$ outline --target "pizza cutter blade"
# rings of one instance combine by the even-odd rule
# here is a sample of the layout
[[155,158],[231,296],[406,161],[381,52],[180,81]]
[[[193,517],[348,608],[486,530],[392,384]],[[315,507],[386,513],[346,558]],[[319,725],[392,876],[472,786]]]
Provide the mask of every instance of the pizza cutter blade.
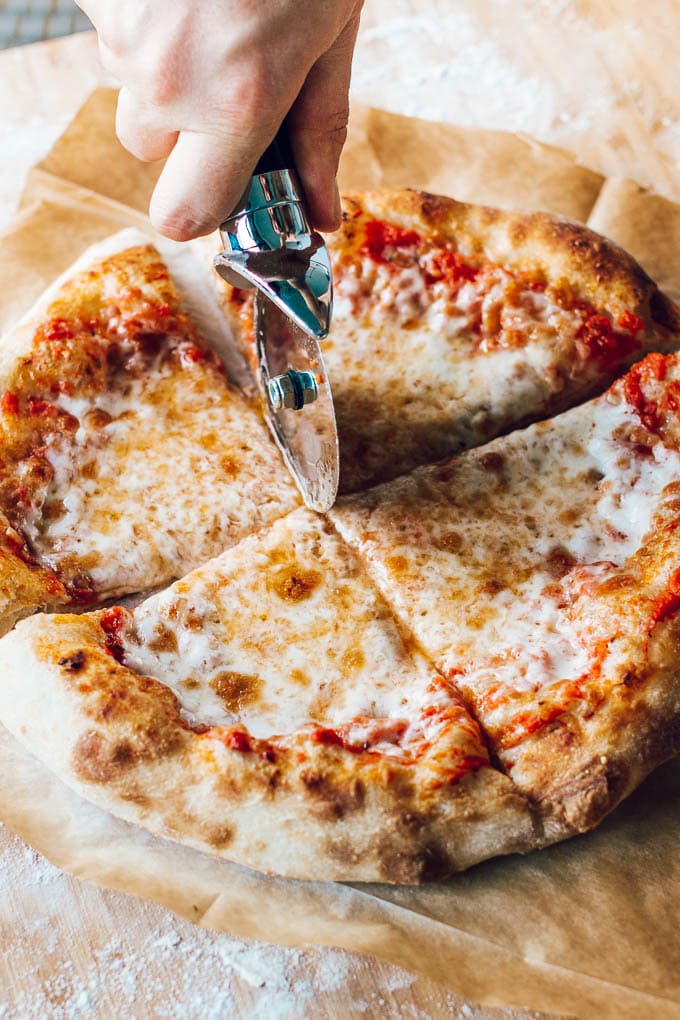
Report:
[[307,506],[322,513],[334,504],[338,486],[339,466],[338,439],[332,395],[318,341],[298,327],[278,306],[258,291],[255,302],[255,330],[259,365],[260,387],[264,399],[266,419],[285,460],[299,487]]
[[302,494],[307,506],[321,512],[328,510],[336,499],[339,475],[338,437],[332,394],[318,341],[328,334],[332,312],[332,273],[328,251],[321,235],[310,228],[283,128],[258,164],[247,191],[234,213],[219,227],[225,250],[216,256],[213,264],[222,277],[237,288],[255,287],[255,333],[259,368],[258,377],[267,423]]

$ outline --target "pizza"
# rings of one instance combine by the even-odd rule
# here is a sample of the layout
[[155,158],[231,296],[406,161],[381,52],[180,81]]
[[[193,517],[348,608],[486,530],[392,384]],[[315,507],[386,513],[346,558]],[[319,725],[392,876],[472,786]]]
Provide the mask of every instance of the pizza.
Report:
[[680,355],[651,354],[599,398],[559,416],[337,503],[328,520],[299,508],[130,611],[116,607],[85,615],[39,615],[21,622],[0,644],[0,716],[6,726],[84,796],[153,831],[262,869],[298,877],[413,882],[445,875],[494,854],[543,846],[592,827],[654,767],[680,750],[680,678],[677,665],[680,630]]
[[[242,393],[227,381],[224,364],[208,341],[225,350],[227,333],[209,288],[192,266],[196,256],[167,247],[166,257],[175,266],[176,284],[165,261],[143,233],[128,230],[87,254],[4,339],[0,352],[0,628],[5,631],[17,618],[43,606],[82,605],[168,583],[267,521],[300,503],[295,487],[282,470],[259,414]],[[187,312],[179,289],[183,283],[200,309],[207,340]]]
[[[347,385],[342,452],[355,457],[355,475],[344,474],[347,492],[326,516],[302,508],[254,406],[227,385],[220,364],[183,316],[158,360],[141,361],[139,386],[155,387],[160,364],[182,394],[191,382],[179,372],[184,342],[203,352],[183,359],[202,368],[201,391],[235,409],[221,435],[234,456],[234,436],[258,435],[262,460],[246,455],[234,489],[210,489],[212,513],[233,498],[241,511],[209,538],[196,488],[198,521],[182,517],[159,538],[155,497],[137,501],[128,519],[139,546],[168,549],[163,587],[135,605],[33,614],[0,640],[0,721],[79,795],[154,833],[264,871],[303,878],[411,883],[440,878],[494,855],[534,850],[593,827],[657,765],[680,751],[680,537],[680,354],[663,352],[678,343],[679,313],[624,253],[582,228],[543,216],[499,213],[409,194],[358,197],[334,248],[340,322],[327,358],[339,409],[347,373],[382,360],[388,373],[435,384],[434,350],[439,342],[447,401],[399,402],[384,385],[385,418],[363,417],[361,391],[350,423],[351,386]],[[31,553],[13,584],[41,583],[43,570],[62,588],[49,605],[78,601],[71,572],[45,557],[18,518]],[[82,548],[102,549],[94,511],[79,494],[91,474],[78,466],[72,516]],[[431,260],[450,268],[406,320],[392,305],[410,302]],[[155,425],[166,409],[150,398],[154,411],[135,418],[135,450],[161,442]],[[238,341],[246,351],[248,299],[224,292],[228,323],[241,322]],[[439,460],[439,439],[427,437],[417,408],[428,423],[451,421],[443,445],[472,447]],[[342,302],[373,274],[375,312]],[[213,450],[181,413],[174,407],[189,450]],[[121,493],[136,461],[121,457],[109,471]],[[188,476],[173,470],[165,504],[170,510]],[[140,558],[138,589],[150,589],[148,563]],[[103,308],[107,288],[95,272],[92,288]],[[379,235],[387,239],[380,258],[364,249]],[[584,404],[582,397],[618,374],[609,388]],[[100,385],[102,402],[117,385],[114,375]],[[175,552],[180,522],[188,554]],[[104,597],[104,584],[87,588],[88,599]],[[466,384],[454,397],[455,365]],[[477,311],[457,326],[466,302]],[[21,390],[19,420],[31,406]],[[117,314],[102,316],[115,331]]]
[[[334,275],[333,327],[323,349],[336,407],[341,455],[340,491],[356,491],[485,441],[518,426],[556,413],[599,392],[645,351],[672,349],[680,331],[680,319],[675,308],[625,252],[586,228],[548,215],[505,212],[412,191],[381,191],[345,196],[342,228],[328,239]],[[235,289],[219,280],[223,306],[242,350],[254,360],[253,292]]]

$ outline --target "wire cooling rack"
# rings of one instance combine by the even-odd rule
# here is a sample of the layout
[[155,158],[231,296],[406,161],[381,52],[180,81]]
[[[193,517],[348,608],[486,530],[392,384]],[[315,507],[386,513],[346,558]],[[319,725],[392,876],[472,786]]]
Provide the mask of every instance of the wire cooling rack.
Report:
[[0,0],[0,49],[65,35],[90,28],[90,22],[72,0]]

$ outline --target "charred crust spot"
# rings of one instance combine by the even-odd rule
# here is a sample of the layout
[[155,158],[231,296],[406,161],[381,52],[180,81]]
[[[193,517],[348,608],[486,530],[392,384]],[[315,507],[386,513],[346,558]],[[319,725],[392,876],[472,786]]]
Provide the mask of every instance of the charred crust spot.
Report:
[[495,452],[490,452],[480,456],[480,463],[485,470],[496,472],[500,472],[504,466],[504,458],[502,454]]
[[210,682],[211,687],[230,713],[239,713],[259,699],[264,682],[258,677],[231,671],[223,671],[215,676]]
[[151,803],[151,798],[135,786],[121,792],[120,796],[123,801],[134,804],[142,808],[148,807]]
[[458,203],[445,197],[425,192],[416,192],[414,193],[420,200],[420,212],[425,220],[437,225],[441,224],[442,220],[448,217],[454,209],[458,208]]
[[397,830],[406,833],[418,833],[426,824],[427,818],[420,812],[409,810],[403,810],[395,814],[394,819],[394,823]]
[[136,731],[132,737],[119,737],[114,734],[104,734],[96,730],[88,730],[78,739],[73,752],[73,765],[76,775],[87,781],[107,783],[119,779],[127,770],[143,761],[152,761],[178,752],[182,743],[180,733],[175,730],[165,731],[160,727],[149,726]]
[[201,833],[202,837],[209,846],[216,850],[220,850],[225,848],[234,840],[234,830],[232,826],[226,823],[219,823],[204,826]]
[[84,651],[80,650],[79,651],[63,657],[58,660],[58,665],[60,666],[69,672],[78,672],[82,670],[86,663],[86,657]]
[[660,291],[655,289],[650,298],[650,311],[653,319],[656,323],[673,332],[680,332],[680,309],[672,302]]
[[381,877],[387,882],[403,884],[415,884],[444,878],[453,870],[451,862],[445,853],[435,845],[414,849],[407,846],[403,847],[390,843],[379,849],[379,864]]
[[114,742],[97,731],[88,731],[78,740],[73,753],[73,764],[76,775],[85,781],[106,783],[119,777],[132,763],[133,757],[130,745],[127,741]]
[[349,839],[339,839],[326,841],[325,850],[329,857],[340,865],[345,869],[354,868],[361,859],[361,854],[352,843]]
[[331,820],[338,820],[357,810],[363,805],[365,793],[363,783],[355,777],[341,783],[330,775],[315,769],[301,773],[300,778],[308,793],[317,804],[322,817]]

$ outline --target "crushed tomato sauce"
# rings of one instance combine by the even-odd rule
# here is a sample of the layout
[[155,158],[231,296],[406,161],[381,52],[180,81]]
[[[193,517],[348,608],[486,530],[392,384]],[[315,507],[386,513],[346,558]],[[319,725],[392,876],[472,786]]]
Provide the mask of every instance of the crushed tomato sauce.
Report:
[[[461,699],[450,683],[438,677],[430,684],[429,693],[442,696],[440,704],[427,704],[421,707],[417,717],[423,725],[422,733],[406,744],[402,743],[409,729],[409,721],[402,719],[361,717],[339,727],[328,727],[312,723],[293,733],[267,740],[253,737],[243,725],[239,724],[230,727],[212,726],[199,734],[202,739],[217,741],[230,750],[245,754],[254,754],[270,762],[276,761],[278,754],[288,754],[300,763],[307,761],[310,744],[337,748],[342,751],[360,757],[364,764],[381,763],[398,767],[417,765],[430,752],[426,766],[428,788],[435,788],[456,783],[469,773],[490,766],[490,758],[483,748],[478,724],[468,714]],[[444,738],[452,725],[463,730],[479,743],[482,753],[471,752],[461,747],[452,747]],[[402,750],[400,755],[387,754],[378,747],[379,743],[388,743]],[[352,739],[351,732],[357,728],[364,730],[364,740]]]
[[[500,271],[508,288],[504,299],[511,308],[524,291],[543,295],[574,316],[574,345],[583,367],[594,361],[607,371],[612,371],[642,345],[645,321],[631,310],[625,309],[615,316],[604,312],[588,302],[576,298],[559,286],[553,287],[539,275],[521,274],[502,265],[493,263],[481,256],[476,259],[467,258],[447,243],[442,244],[413,230],[377,219],[368,219],[362,224],[363,238],[357,251],[378,265],[391,266],[396,270],[411,265],[421,267],[425,287],[432,287],[443,282],[453,299],[463,284],[470,283],[477,287],[479,303],[498,284]],[[500,326],[498,300],[492,309],[471,314],[469,330],[480,339],[474,351],[487,353],[496,349],[525,346],[531,339],[527,330]],[[249,355],[253,367],[257,367],[254,345],[253,298],[251,291],[229,288],[227,299],[239,321],[241,336],[250,344]],[[352,259],[341,255],[340,260],[332,259],[338,283]],[[353,218],[360,218],[362,214],[358,210]]]
[[124,665],[124,647],[122,641],[122,635],[129,621],[129,614],[123,607],[115,606],[103,611],[99,620],[99,624],[105,636],[105,650],[118,662]]
[[[414,230],[406,229],[380,220],[368,219],[364,225],[364,239],[358,251],[379,264],[402,266],[406,260],[419,265],[422,258],[425,285],[430,286],[443,281],[453,296],[464,282],[475,283],[480,289],[480,298],[493,283],[492,272],[500,268],[510,281],[515,281],[517,294],[522,287],[529,291],[553,295],[550,286],[542,279],[531,279],[503,266],[496,266],[484,258],[473,260],[467,259],[448,245],[438,247]],[[554,297],[560,306],[573,313],[577,322],[575,340],[576,348],[585,360],[594,359],[606,368],[612,368],[639,347],[645,327],[645,321],[630,310],[624,310],[615,317],[606,314],[588,302],[568,297],[556,290]],[[475,331],[482,331],[484,321],[478,316],[470,326]],[[511,345],[516,346],[527,339],[523,336],[512,336]],[[487,335],[485,350],[493,349],[493,336]]]
[[668,368],[678,362],[677,354],[665,355],[653,353],[648,355],[629,370],[622,382],[624,397],[637,414],[644,426],[651,432],[663,438],[669,427],[675,423],[680,423],[680,380],[666,380]]

